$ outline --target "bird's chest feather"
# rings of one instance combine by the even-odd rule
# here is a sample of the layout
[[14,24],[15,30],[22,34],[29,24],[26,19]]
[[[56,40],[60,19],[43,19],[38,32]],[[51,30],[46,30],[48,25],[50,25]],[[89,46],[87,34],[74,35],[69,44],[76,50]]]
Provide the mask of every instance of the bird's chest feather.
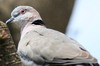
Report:
[[[47,38],[47,34],[42,33],[34,30],[35,31],[31,31],[31,32],[26,34],[20,41],[18,45],[18,48],[17,52],[20,53],[20,51],[24,53],[26,55],[34,59],[34,58],[42,56],[48,57],[46,58],[50,60],[51,58],[52,60],[54,56],[53,56],[49,54],[53,54],[56,49],[56,48],[49,48],[52,46],[53,47],[52,44],[56,44],[54,42],[54,40],[52,40],[53,38],[51,35],[50,37],[48,33],[49,38],[48,36]],[[52,37],[52,39],[50,38],[51,37]],[[56,40],[55,42],[57,42]]]
[[[55,56],[58,57],[64,57],[62,58],[66,57],[64,56],[73,57],[73,54],[75,56],[79,54],[80,53],[76,54],[78,53],[75,53],[79,51],[76,49],[73,49],[71,46],[70,42],[67,40],[66,42],[66,38],[62,36],[65,36],[60,33],[55,31],[56,32],[54,32],[50,30],[44,29],[45,30],[40,29],[38,30],[34,30],[26,34],[23,38],[23,39],[20,40],[18,48],[18,51],[21,51],[26,52],[24,53],[32,58],[34,57],[32,56],[37,57],[39,57],[36,55],[40,55],[46,57],[46,59],[52,60]],[[74,50],[76,50],[76,52],[71,53],[73,51]],[[65,54],[62,54],[61,52],[65,52]],[[70,49],[70,51],[66,51],[69,50]],[[72,54],[70,56],[70,53]],[[60,51],[60,54],[59,53]]]
[[[42,40],[43,36],[42,38],[42,34],[41,36],[35,32],[32,32],[32,34],[28,33],[30,34],[27,33],[23,38],[24,39],[21,39],[19,43],[17,53],[18,51],[19,57],[20,55],[22,59],[29,61],[33,61],[37,63],[38,60],[39,64],[43,63],[44,60],[41,55],[40,51],[43,47],[43,45],[44,44],[46,43],[44,41],[40,41]],[[41,40],[40,40],[38,39],[42,39]],[[40,44],[41,44],[42,44],[41,46]],[[31,59],[30,60],[30,58],[31,58]],[[25,61],[24,60],[24,62],[25,62]]]

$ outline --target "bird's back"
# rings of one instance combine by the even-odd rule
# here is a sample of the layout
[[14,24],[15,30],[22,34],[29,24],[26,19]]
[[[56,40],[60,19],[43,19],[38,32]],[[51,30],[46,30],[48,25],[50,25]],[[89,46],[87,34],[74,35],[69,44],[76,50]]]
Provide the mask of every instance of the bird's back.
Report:
[[[65,37],[65,35],[63,33],[50,29],[43,27],[41,28],[37,28],[33,30],[29,31],[31,32],[26,33],[26,34],[23,38],[19,43],[19,45],[23,45],[23,43],[25,47],[26,45],[26,48],[30,48],[28,47],[32,48],[29,50],[25,50],[25,51],[29,57],[33,58],[34,59],[33,55],[34,56],[36,54],[37,54],[35,58],[38,57],[42,56],[44,58],[47,60],[52,61],[56,58],[65,59],[71,58],[72,59],[78,59],[78,63],[81,59],[82,61],[80,62],[86,62],[84,63],[89,62],[93,62],[91,63],[95,62],[94,63],[96,62],[95,58],[90,55],[88,51],[83,48],[79,43],[73,40],[68,37]],[[24,40],[24,44],[23,42]],[[40,56],[37,56],[38,55]]]

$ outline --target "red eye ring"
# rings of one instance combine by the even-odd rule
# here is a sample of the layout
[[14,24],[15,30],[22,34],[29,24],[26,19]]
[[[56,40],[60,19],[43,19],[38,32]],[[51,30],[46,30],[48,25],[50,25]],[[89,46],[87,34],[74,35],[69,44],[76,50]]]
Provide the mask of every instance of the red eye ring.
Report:
[[20,9],[20,14],[24,14],[26,12],[23,8],[21,11]]

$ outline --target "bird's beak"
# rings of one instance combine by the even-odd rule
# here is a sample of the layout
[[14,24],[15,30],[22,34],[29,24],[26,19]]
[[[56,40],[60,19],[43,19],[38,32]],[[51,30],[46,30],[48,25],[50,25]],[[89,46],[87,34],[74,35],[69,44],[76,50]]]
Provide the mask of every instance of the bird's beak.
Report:
[[13,21],[14,19],[14,17],[12,17],[6,21],[6,25],[7,24]]

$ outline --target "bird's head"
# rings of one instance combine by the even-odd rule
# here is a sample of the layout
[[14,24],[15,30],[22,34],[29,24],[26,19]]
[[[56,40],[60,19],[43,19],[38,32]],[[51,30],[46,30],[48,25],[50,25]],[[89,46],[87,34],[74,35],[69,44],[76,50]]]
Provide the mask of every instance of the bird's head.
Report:
[[42,20],[39,14],[33,7],[29,6],[19,6],[17,7],[13,10],[11,14],[11,18],[6,21],[7,24],[11,22],[15,22],[20,24],[24,24],[25,23],[30,22],[30,23],[35,21],[38,20]]

